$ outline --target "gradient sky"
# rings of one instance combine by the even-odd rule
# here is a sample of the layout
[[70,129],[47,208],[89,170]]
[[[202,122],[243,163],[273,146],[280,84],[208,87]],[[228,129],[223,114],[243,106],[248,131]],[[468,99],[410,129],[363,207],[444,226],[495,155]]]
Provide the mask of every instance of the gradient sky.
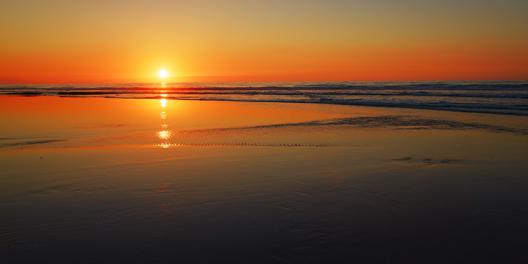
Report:
[[86,1],[14,0],[0,2],[0,83],[86,83],[155,81],[156,70],[164,66],[173,73],[172,81],[320,81],[349,80],[353,81],[428,80],[528,80],[528,1],[524,0],[437,0],[361,0],[235,1],[166,1],[160,0]]

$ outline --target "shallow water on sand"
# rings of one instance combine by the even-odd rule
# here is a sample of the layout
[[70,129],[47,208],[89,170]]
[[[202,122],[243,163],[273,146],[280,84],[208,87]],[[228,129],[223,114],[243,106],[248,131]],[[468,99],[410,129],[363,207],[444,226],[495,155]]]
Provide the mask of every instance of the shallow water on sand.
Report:
[[0,96],[0,251],[8,263],[43,262],[76,263],[209,263],[213,262],[238,263],[377,263],[381,262],[452,263],[526,261],[523,252],[528,231],[525,224],[528,219],[528,117],[413,110],[304,104],[254,103],[116,99]]

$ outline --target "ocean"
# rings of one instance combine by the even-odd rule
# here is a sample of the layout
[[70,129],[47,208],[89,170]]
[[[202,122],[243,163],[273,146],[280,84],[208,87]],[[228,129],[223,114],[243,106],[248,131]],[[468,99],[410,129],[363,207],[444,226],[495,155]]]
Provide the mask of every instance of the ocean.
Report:
[[287,83],[171,83],[167,84],[153,83],[143,83],[91,85],[0,85],[0,94],[32,96],[95,97],[143,99],[156,99],[162,97],[167,99],[188,100],[224,101],[270,102],[278,102],[375,106],[459,111],[467,112],[520,115],[528,115],[528,82],[389,82],[329,82],[321,83],[317,82]]

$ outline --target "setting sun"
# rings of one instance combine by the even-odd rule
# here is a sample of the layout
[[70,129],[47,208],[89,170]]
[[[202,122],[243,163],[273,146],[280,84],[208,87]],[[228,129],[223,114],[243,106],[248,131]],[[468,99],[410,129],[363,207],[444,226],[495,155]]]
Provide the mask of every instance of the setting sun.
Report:
[[160,69],[158,72],[158,77],[161,79],[167,79],[169,76],[169,71],[166,69]]

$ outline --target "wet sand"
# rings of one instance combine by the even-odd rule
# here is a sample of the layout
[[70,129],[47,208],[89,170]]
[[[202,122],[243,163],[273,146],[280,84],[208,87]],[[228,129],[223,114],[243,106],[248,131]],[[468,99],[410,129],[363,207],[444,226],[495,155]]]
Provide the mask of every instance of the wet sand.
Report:
[[185,101],[168,100],[0,96],[0,206],[2,214],[0,229],[0,253],[7,263],[49,262],[68,263],[442,263],[511,263],[528,261],[524,251],[528,232],[528,178],[528,117],[422,110],[306,104]]

